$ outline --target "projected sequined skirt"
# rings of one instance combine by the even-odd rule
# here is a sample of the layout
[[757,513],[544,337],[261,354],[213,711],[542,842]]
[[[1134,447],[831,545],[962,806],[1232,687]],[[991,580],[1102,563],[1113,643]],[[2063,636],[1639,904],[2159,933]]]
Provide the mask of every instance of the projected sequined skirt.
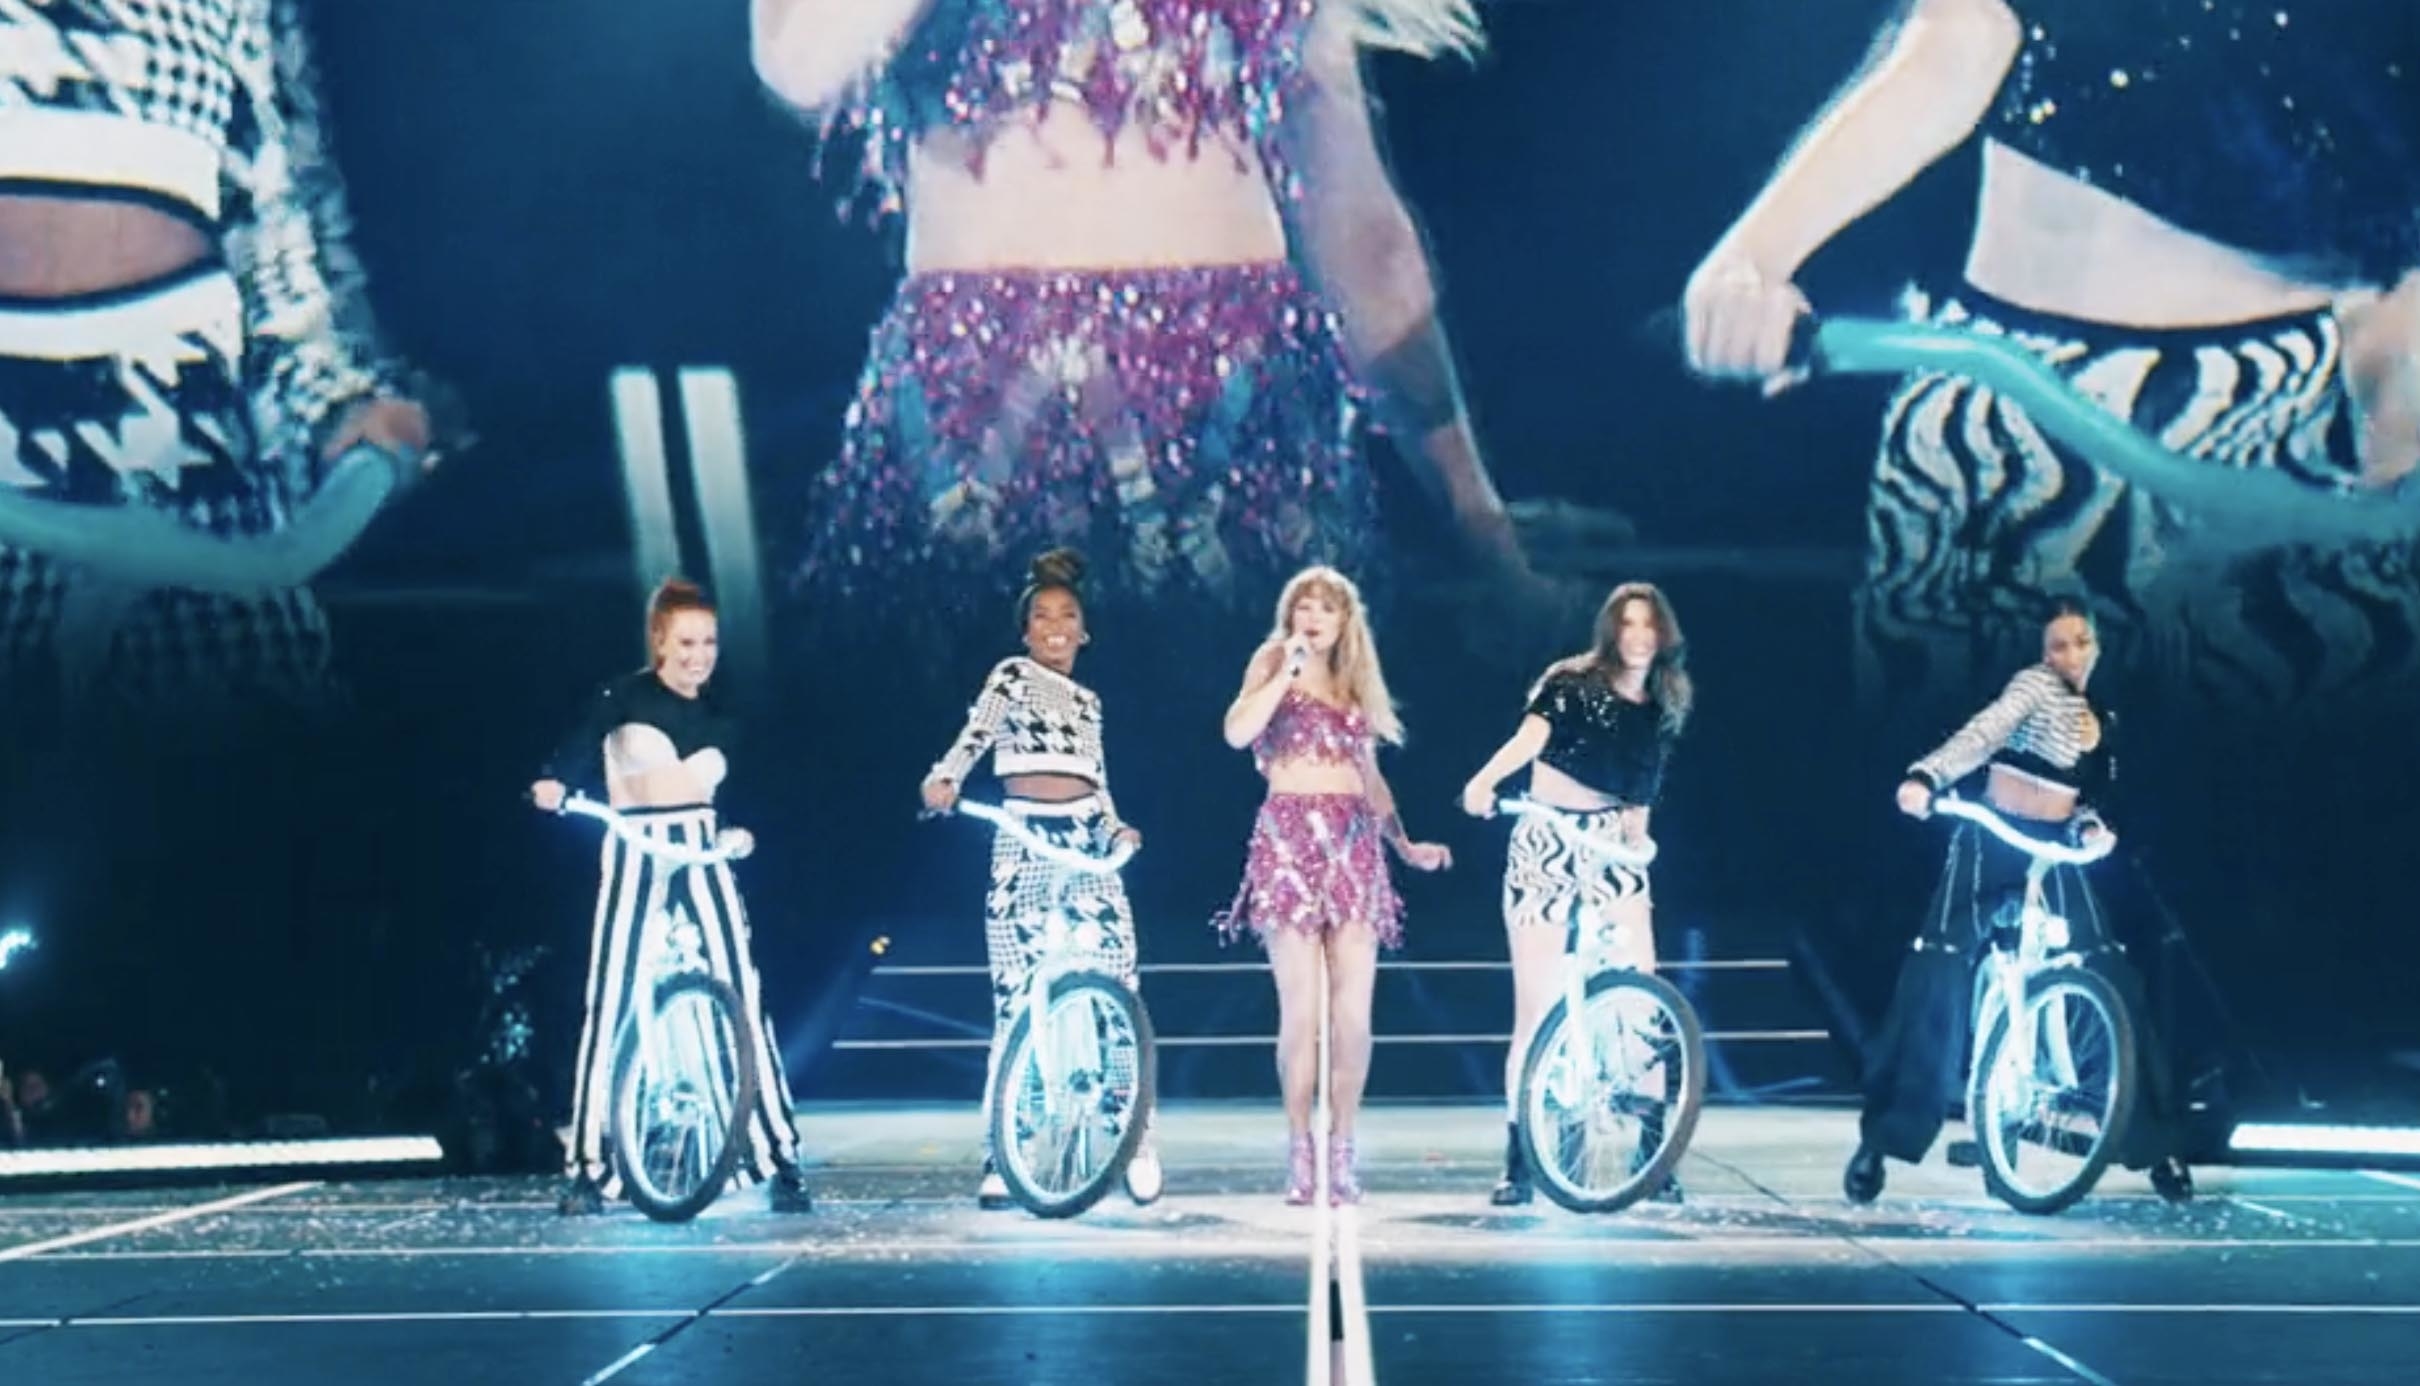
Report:
[[1375,497],[1355,440],[1356,407],[1332,314],[1287,263],[1206,267],[919,274],[906,279],[875,332],[836,463],[814,481],[794,588],[832,620],[968,618],[994,625],[1034,553],[1060,544],[1080,548],[1091,563],[1091,595],[1153,604],[1187,598],[1259,612],[1290,572],[1315,561],[1356,569],[1375,541]]

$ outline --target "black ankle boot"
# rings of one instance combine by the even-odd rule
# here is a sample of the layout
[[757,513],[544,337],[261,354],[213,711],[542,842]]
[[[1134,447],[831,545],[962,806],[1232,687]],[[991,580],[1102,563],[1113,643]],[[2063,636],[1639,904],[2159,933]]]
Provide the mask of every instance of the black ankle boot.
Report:
[[1505,1207],[1526,1205],[1532,1201],[1533,1189],[1517,1123],[1508,1123],[1504,1177],[1491,1194],[1490,1201],[1492,1206]]
[[1843,1181],[1844,1194],[1854,1204],[1868,1204],[1874,1201],[1883,1190],[1886,1174],[1883,1155],[1875,1146],[1861,1143],[1844,1170]]

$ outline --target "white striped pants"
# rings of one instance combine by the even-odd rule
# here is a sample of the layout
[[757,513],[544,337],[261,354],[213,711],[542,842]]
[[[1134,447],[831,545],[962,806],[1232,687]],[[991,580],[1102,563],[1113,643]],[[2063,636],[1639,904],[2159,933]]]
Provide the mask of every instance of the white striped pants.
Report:
[[[648,922],[686,915],[697,924],[709,972],[734,986],[749,1020],[750,1061],[758,1065],[759,1101],[742,1128],[741,1178],[759,1182],[798,1158],[798,1143],[778,1048],[763,1012],[760,978],[752,960],[746,915],[729,864],[671,868],[609,832],[601,853],[601,883],[593,933],[585,1024],[578,1052],[571,1145],[566,1173],[596,1181],[610,1198],[620,1195],[619,1181],[607,1151],[613,1065],[621,1030],[640,979]],[[622,811],[649,837],[690,849],[710,844],[717,826],[711,807]],[[735,1064],[744,1056],[725,1054],[721,1061]]]

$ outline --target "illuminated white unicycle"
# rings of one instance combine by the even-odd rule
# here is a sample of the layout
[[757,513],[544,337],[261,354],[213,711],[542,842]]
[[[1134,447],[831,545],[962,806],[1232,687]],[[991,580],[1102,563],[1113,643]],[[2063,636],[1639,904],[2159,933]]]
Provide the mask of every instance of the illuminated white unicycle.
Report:
[[632,997],[614,1041],[608,1110],[610,1153],[631,1203],[654,1221],[679,1222],[694,1218],[721,1195],[743,1155],[742,1124],[755,1107],[760,1082],[749,1018],[737,990],[708,970],[702,929],[681,885],[688,872],[746,856],[743,839],[727,834],[711,847],[687,847],[644,834],[610,806],[575,794],[564,801],[563,811],[595,819],[667,877],[657,898],[665,901],[642,920]]
[[1151,1019],[1138,993],[1104,966],[1100,931],[1068,899],[1080,879],[1119,872],[1136,849],[1123,840],[1098,853],[1051,842],[1017,814],[993,805],[961,800],[956,809],[1017,838],[1028,851],[1063,869],[1055,897],[1027,925],[1044,947],[1014,1006],[1015,1018],[994,1054],[986,1121],[995,1166],[1015,1202],[1040,1218],[1070,1218],[1094,1206],[1119,1180],[1144,1138],[1156,1093],[1156,1057]]
[[[1703,1104],[1705,1066],[1702,1024],[1688,1000],[1666,981],[1620,962],[1624,931],[1613,920],[1583,906],[1570,924],[1562,995],[1542,1019],[1527,1050],[1515,1099],[1518,1136],[1532,1177],[1557,1204],[1576,1212],[1616,1212],[1663,1187],[1686,1152]],[[1651,840],[1633,846],[1582,830],[1572,814],[1527,798],[1500,799],[1499,812],[1546,822],[1580,861],[1595,861],[1603,870],[1644,869],[1656,855]]]

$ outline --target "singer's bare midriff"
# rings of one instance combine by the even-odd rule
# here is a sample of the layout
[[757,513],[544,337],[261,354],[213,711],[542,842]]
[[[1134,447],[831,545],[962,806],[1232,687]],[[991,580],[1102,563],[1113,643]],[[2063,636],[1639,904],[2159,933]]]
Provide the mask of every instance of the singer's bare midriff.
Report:
[[209,258],[216,248],[205,231],[158,208],[120,200],[89,197],[0,193],[0,295],[43,300],[99,293],[157,281]]
[[1086,798],[1101,791],[1089,778],[1068,774],[1048,773],[1011,775],[1002,779],[1003,790],[1009,797],[1042,803],[1064,803]]
[[1357,767],[1333,762],[1304,759],[1288,759],[1272,763],[1265,769],[1269,793],[1289,795],[1363,795],[1368,791],[1363,775]]
[[1574,812],[1596,812],[1621,806],[1621,800],[1591,788],[1543,762],[1533,762],[1529,790],[1530,798],[1549,806]]
[[978,175],[966,135],[945,128],[926,133],[911,153],[907,183],[909,272],[1118,269],[1263,263],[1284,260],[1289,252],[1284,227],[1257,152],[1228,133],[1206,138],[1197,156],[1156,154],[1141,131],[1129,128],[1110,142],[1079,108],[1063,107],[1042,122],[1022,121],[997,132],[983,151]]

